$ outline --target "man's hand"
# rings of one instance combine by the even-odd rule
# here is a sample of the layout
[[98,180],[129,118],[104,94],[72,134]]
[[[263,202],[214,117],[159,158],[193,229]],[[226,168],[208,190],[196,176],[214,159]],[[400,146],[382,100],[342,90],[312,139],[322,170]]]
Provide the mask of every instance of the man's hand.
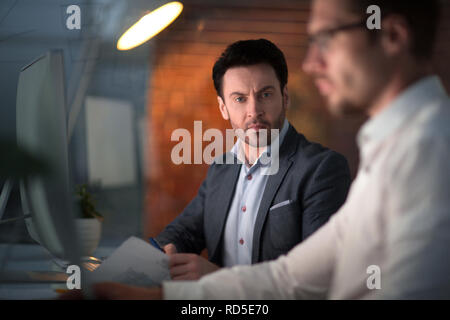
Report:
[[177,253],[177,250],[174,244],[170,243],[163,247],[166,254],[169,255],[169,267],[172,280],[197,280],[203,276],[207,274],[215,271],[219,269],[219,267],[200,256],[195,254],[191,254]]
[[[125,285],[124,284],[108,282],[109,283],[101,283],[95,284],[91,286],[93,297],[89,297],[91,298],[101,300],[162,300],[162,288],[147,288]],[[80,300],[88,297],[84,296],[81,290],[71,290],[63,294],[58,298],[64,300]]]
[[219,269],[219,267],[200,256],[195,254],[174,253],[169,255],[169,265],[170,273],[172,280],[197,280],[203,276],[207,274],[215,271]]

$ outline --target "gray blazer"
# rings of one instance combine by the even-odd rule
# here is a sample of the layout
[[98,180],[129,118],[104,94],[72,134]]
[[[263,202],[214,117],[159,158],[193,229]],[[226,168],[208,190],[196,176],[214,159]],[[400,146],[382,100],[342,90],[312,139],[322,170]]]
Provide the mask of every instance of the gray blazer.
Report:
[[[260,205],[254,228],[252,256],[252,263],[275,259],[288,251],[322,226],[340,207],[345,201],[351,181],[349,169],[345,157],[316,143],[310,142],[290,125],[280,149],[279,160],[279,169],[276,174],[269,176]],[[197,195],[177,218],[160,233],[155,240],[162,246],[172,242],[176,247],[178,252],[199,253],[206,247],[210,261],[222,267],[223,235],[228,213],[241,167],[241,164],[221,164],[213,163],[209,168],[206,178],[200,187]]]

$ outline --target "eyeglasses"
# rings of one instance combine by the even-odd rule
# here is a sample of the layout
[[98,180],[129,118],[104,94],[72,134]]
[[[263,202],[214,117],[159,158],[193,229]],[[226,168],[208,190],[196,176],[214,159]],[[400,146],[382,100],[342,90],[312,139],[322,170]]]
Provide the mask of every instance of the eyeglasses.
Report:
[[337,33],[344,31],[346,31],[357,28],[366,27],[366,21],[362,21],[356,23],[348,24],[320,31],[313,35],[309,36],[308,41],[308,46],[315,44],[321,52],[325,52],[328,49],[330,42]]

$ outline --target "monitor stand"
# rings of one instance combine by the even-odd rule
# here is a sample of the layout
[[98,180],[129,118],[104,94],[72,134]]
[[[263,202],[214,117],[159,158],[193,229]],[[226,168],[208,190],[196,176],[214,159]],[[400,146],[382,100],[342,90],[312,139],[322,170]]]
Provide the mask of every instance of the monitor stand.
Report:
[[[60,271],[44,271],[0,270],[0,283],[59,283],[66,282],[68,275],[64,272],[70,264],[68,262],[54,256],[48,251],[46,251],[50,254],[54,264],[62,270]],[[2,220],[10,195],[14,183],[9,179],[4,183],[0,197],[0,225],[25,219],[31,217],[30,213],[24,213],[23,216]],[[94,271],[102,262],[102,260],[91,256],[81,257],[81,267],[88,271]]]
[[4,183],[0,197],[0,225],[3,224],[12,222],[25,219],[31,217],[31,214],[28,213],[23,215],[19,217],[2,220],[3,215],[5,211],[10,195],[13,186],[13,182],[9,179]]

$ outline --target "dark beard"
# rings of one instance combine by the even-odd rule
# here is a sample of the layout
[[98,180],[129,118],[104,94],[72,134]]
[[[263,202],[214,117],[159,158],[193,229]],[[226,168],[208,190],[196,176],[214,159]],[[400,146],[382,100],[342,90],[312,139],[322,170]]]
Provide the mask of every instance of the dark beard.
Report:
[[[285,117],[285,111],[283,108],[283,110],[278,118],[270,129],[263,129],[267,131],[266,139],[263,139],[266,141],[261,141],[263,136],[258,133],[257,134],[257,146],[253,144],[251,144],[254,147],[260,147],[258,148],[265,147],[271,145],[272,141],[277,138],[279,134],[280,134],[284,123]],[[272,130],[276,130],[274,129],[278,129],[278,133],[272,136]],[[249,141],[246,137],[246,144],[250,144]]]
[[[271,137],[271,129],[278,129],[280,134],[286,115],[285,99],[283,95],[282,100],[282,109],[279,116],[272,126],[268,129],[263,129],[268,131],[267,132],[267,143],[262,144],[260,140],[259,133],[255,133],[257,134],[257,146],[252,143],[250,144],[249,137],[246,135],[243,140],[247,145],[251,145],[253,147],[259,147],[259,148],[267,146],[271,144],[272,140],[272,138],[276,139],[278,135],[274,135],[274,137]],[[232,127],[233,128],[239,127],[234,125],[235,124],[230,121],[230,123]],[[227,113],[229,118],[232,119],[229,115],[228,109],[227,108]],[[263,123],[268,124],[270,124],[265,121],[262,121]]]

